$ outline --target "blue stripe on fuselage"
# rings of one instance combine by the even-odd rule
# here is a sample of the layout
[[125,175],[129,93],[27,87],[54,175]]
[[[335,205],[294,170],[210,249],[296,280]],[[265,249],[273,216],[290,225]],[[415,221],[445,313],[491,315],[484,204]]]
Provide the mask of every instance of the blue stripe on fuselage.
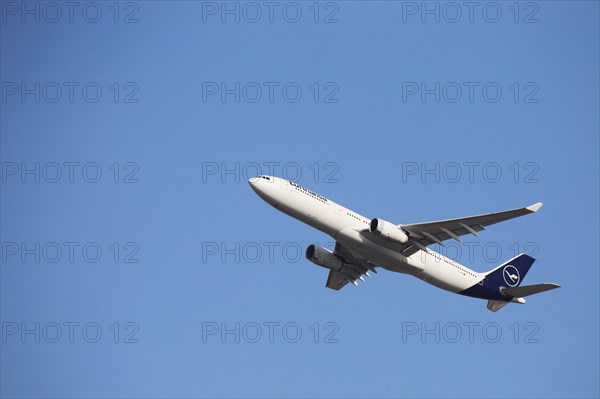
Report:
[[459,294],[478,298],[510,301],[514,297],[503,295],[500,290],[501,287],[512,287],[519,286],[521,282],[535,261],[535,259],[525,254],[521,254],[508,261],[486,274],[484,279],[479,283],[463,291],[459,292]]
[[503,295],[500,291],[500,287],[495,284],[491,284],[486,277],[482,282],[474,285],[468,289],[458,292],[458,294],[477,298],[510,301],[513,297]]

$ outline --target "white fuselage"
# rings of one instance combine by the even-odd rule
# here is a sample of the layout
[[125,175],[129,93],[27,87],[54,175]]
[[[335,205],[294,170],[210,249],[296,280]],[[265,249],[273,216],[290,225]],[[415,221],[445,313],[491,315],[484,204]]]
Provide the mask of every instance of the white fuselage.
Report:
[[411,256],[405,257],[390,244],[375,239],[369,231],[369,225],[371,220],[293,182],[272,176],[260,176],[249,180],[252,188],[262,199],[279,210],[329,235],[352,252],[358,258],[391,271],[413,275],[426,282],[443,289],[453,292],[461,292],[483,281],[485,275],[474,271],[430,249],[426,251],[419,250]]

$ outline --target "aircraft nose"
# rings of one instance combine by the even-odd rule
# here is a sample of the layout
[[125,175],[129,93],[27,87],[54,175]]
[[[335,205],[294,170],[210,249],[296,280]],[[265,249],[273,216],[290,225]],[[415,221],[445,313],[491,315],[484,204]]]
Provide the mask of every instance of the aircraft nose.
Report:
[[258,177],[248,178],[248,182],[250,186],[253,190],[253,191],[258,192],[258,186],[257,188],[258,181],[261,179]]

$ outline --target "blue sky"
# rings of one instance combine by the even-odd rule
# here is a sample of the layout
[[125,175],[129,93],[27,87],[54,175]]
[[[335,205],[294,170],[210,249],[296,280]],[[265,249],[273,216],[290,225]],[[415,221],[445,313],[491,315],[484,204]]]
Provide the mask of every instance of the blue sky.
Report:
[[[599,147],[599,9],[597,1],[480,2],[471,10],[461,3],[362,1],[273,3],[272,10],[262,3],[180,2],[83,2],[74,7],[1,1],[1,232],[0,305],[1,314],[0,395],[12,397],[599,397],[598,193]],[[523,250],[538,259],[524,282],[557,282],[564,287],[491,314],[480,300],[453,295],[406,276],[382,271],[365,283],[336,292],[324,288],[327,272],[306,261],[301,253],[310,242],[331,243],[331,238],[272,209],[250,190],[245,177],[272,170],[366,216],[407,223],[471,215],[545,202],[539,213],[491,227],[462,246],[449,245],[445,253],[479,272],[489,270]]]

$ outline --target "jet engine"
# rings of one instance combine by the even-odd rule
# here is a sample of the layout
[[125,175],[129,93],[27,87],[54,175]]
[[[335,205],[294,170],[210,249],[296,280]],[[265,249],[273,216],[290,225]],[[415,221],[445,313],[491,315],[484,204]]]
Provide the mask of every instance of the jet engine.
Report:
[[328,249],[314,244],[310,244],[306,250],[305,256],[308,260],[317,265],[333,270],[338,271],[342,269],[344,263]]
[[388,222],[384,220],[375,218],[370,222],[370,226],[369,231],[375,235],[379,235],[383,238],[393,242],[404,244],[408,241],[408,235],[399,227],[392,223]]

